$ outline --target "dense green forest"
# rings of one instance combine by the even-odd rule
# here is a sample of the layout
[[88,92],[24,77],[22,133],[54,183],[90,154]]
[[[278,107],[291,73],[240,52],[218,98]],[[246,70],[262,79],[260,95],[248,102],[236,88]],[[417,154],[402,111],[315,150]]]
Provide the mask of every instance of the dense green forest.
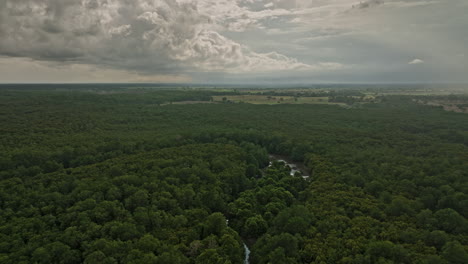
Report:
[[[302,104],[255,105],[243,103],[213,103],[211,96],[243,93],[237,89],[120,88],[116,87],[43,87],[0,87],[0,263],[154,263],[158,264],[181,263],[231,264],[244,263],[245,255],[244,243],[251,249],[249,260],[251,264],[328,263],[370,264],[375,263],[468,263],[468,115],[417,103],[423,96],[397,95],[380,95],[369,104],[356,99],[367,90],[302,91],[298,93],[280,91],[277,95],[312,96],[327,95],[350,105]],[[284,156],[307,167],[309,178],[290,175],[290,167],[270,159],[271,154]],[[263,94],[275,95],[274,90]]]

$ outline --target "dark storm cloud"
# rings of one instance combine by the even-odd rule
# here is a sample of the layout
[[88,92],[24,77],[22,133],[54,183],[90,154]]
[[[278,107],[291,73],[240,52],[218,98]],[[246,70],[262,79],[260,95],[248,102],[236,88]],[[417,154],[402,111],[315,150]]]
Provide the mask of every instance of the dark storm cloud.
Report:
[[180,2],[169,0],[139,0],[135,1],[123,0],[46,0],[42,1],[24,0],[3,0],[0,15],[0,31],[3,37],[0,41],[0,55],[19,56],[42,60],[71,61],[150,73],[163,73],[177,71],[238,71],[304,68],[308,66],[286,57],[275,53],[256,53],[216,32],[210,17],[200,13],[195,2]]
[[[9,80],[16,66],[18,72],[41,68],[44,75],[50,67],[50,76],[58,75],[56,69],[69,67],[69,72],[81,71],[84,80],[91,70],[98,76],[100,72],[107,72],[108,76],[121,76],[123,72],[145,80],[155,77],[167,80],[176,75],[202,81],[217,77],[244,80],[248,74],[250,79],[299,76],[303,79],[317,80],[321,76],[338,80],[354,75],[372,77],[385,72],[389,77],[393,71],[397,80],[402,74],[401,69],[418,78],[425,79],[432,73],[449,78],[455,73],[466,80],[468,46],[466,34],[468,1],[464,0],[313,0],[88,0],[0,0],[0,61],[10,74],[0,72],[0,81]],[[29,74],[17,74],[18,78]]]

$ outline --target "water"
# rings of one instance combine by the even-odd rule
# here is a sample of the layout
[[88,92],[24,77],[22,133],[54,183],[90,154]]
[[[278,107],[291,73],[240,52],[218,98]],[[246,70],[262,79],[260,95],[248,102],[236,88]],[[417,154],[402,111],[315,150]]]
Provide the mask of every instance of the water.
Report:
[[[270,159],[275,160],[278,162],[282,162],[283,163],[290,168],[290,175],[293,176],[294,176],[296,172],[297,172],[301,173],[303,178],[306,179],[310,177],[304,173],[307,173],[303,164],[297,165],[279,156],[274,155],[270,155]],[[270,160],[269,167],[272,165],[272,162]]]
[[244,263],[245,264],[249,264],[249,261],[250,251],[246,244],[244,243],[245,256]]
[[[272,155],[269,157],[279,162],[282,162],[286,165],[284,166],[288,166],[291,168],[290,175],[293,176],[295,175],[295,171],[296,172],[304,173],[304,171],[297,167],[301,167],[293,163],[291,163],[283,159],[279,159],[279,158]],[[245,255],[244,264],[250,264],[249,259],[251,251],[250,250],[245,243],[243,243]],[[306,175],[301,176],[305,179],[306,179],[310,176]],[[273,165],[272,164],[272,162],[270,162],[269,166]],[[226,220],[226,224],[228,225],[228,220]]]

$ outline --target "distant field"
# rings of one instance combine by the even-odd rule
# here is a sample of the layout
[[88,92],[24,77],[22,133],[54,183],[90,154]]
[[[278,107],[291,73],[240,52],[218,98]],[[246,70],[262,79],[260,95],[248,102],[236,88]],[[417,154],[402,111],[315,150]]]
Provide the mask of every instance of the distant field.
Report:
[[460,113],[468,113],[468,101],[466,100],[455,100],[442,99],[438,100],[412,100],[420,104],[424,104],[426,105],[442,107],[445,111],[448,111]]
[[414,90],[416,89],[410,90],[387,90],[389,91],[382,90],[378,92],[379,94],[386,95],[396,95],[417,96],[441,96],[455,94],[468,94],[468,89],[466,88],[451,89],[447,88],[442,88],[438,89],[426,89]]
[[338,103],[332,103],[328,101],[328,97],[304,97],[282,96],[276,96],[254,95],[235,95],[231,96],[227,95],[228,96],[212,96],[215,102],[222,102],[223,98],[227,98],[225,100],[234,102],[238,103],[239,102],[243,102],[253,104],[340,104]]
[[211,104],[216,103],[218,102],[206,101],[177,101],[179,102],[175,102],[165,103],[161,105],[172,105],[170,104],[179,105],[196,104]]

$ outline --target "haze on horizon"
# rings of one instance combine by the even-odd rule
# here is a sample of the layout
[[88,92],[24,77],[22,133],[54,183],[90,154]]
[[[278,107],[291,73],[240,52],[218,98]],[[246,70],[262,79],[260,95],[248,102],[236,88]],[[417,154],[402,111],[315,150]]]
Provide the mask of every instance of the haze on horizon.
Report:
[[0,83],[62,82],[144,82],[187,83],[283,83],[357,82],[370,83],[434,82],[468,83],[468,35],[465,31],[468,27],[468,0],[368,0],[364,1],[344,0],[199,0],[195,1],[185,0],[41,0],[2,0],[0,6]]

